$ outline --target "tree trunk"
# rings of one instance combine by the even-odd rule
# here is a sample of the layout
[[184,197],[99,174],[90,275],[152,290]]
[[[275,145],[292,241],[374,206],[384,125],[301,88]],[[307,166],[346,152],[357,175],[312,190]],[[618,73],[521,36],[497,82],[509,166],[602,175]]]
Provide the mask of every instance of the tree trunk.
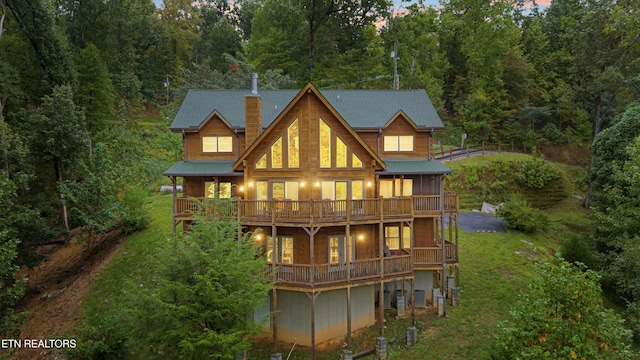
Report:
[[[68,220],[68,215],[66,203],[64,195],[62,192],[58,191],[58,196],[60,201],[61,207],[63,227],[65,233],[64,235],[65,245],[68,245],[70,241],[70,232]],[[54,161],[54,167],[57,181],[63,181],[62,172],[59,162],[59,159],[55,158]]]
[[[602,97],[600,92],[595,98],[594,115],[594,140],[601,130],[602,126],[602,119],[603,117],[601,109],[602,109]],[[589,184],[586,191],[585,196],[583,203],[583,208],[589,208],[590,206],[593,189],[590,183]],[[590,168],[590,171],[593,171],[595,162],[595,154],[592,153]]]
[[315,30],[313,25],[313,21],[310,21],[309,28],[309,81],[313,81],[313,71],[315,63]]

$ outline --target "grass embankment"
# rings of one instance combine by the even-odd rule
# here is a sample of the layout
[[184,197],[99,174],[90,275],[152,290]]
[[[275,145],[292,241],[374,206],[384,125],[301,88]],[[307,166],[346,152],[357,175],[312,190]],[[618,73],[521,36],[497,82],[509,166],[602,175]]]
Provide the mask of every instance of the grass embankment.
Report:
[[558,171],[559,177],[548,183],[541,189],[533,189],[525,187],[516,180],[516,176],[525,161],[533,159],[530,155],[506,153],[503,154],[478,156],[445,163],[448,167],[452,169],[453,173],[449,175],[445,181],[446,191],[459,194],[461,210],[480,209],[482,202],[496,204],[502,202],[506,194],[513,193],[522,193],[533,207],[544,209],[553,208],[564,199],[577,191],[576,181],[585,176],[584,168],[556,163],[547,163]]
[[[517,302],[519,291],[525,289],[534,275],[533,266],[536,261],[550,260],[559,249],[565,237],[572,233],[589,231],[589,222],[584,211],[579,205],[579,201],[567,196],[574,191],[570,187],[547,211],[551,221],[549,230],[544,233],[529,235],[511,231],[507,233],[473,233],[459,232],[460,252],[460,305],[456,307],[447,306],[447,318],[438,318],[433,308],[416,311],[418,334],[417,345],[409,349],[405,348],[406,330],[410,323],[409,318],[397,319],[390,312],[387,317],[385,336],[389,340],[388,351],[391,358],[416,359],[479,359],[488,358],[498,321],[508,318],[509,309]],[[82,324],[100,324],[111,316],[116,323],[122,315],[112,315],[114,311],[118,311],[137,289],[152,284],[154,271],[159,260],[155,255],[158,248],[172,244],[166,240],[171,236],[171,195],[151,196],[149,207],[153,220],[149,228],[124,240],[122,249],[106,270],[95,279],[95,286],[85,302],[85,311],[81,320]],[[455,171],[446,181],[458,181],[462,184],[471,182],[458,174],[469,168],[492,168],[491,164],[522,160],[527,157],[519,155],[500,155],[467,159],[446,164]],[[354,352],[372,348],[380,327],[375,326],[354,337]],[[267,343],[259,346],[249,354],[251,359],[268,359],[273,347]],[[296,345],[289,359],[310,359],[310,350]],[[342,349],[317,352],[316,359],[338,359]],[[580,170],[557,165],[567,179],[576,177]],[[461,200],[479,190],[475,185],[468,190],[457,184]],[[278,349],[286,359],[292,346],[283,346]],[[135,358],[135,348],[128,347],[129,358]],[[482,178],[488,184],[503,180]],[[508,182],[502,190],[512,191]],[[501,196],[493,187],[494,196]],[[541,191],[538,196],[543,198],[546,194]]]

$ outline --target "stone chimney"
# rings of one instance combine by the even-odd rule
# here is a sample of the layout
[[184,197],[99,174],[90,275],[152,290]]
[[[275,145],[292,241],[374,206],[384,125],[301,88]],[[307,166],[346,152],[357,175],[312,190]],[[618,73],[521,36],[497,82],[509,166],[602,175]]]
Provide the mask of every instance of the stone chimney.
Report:
[[245,141],[246,147],[250,147],[253,143],[262,132],[262,102],[261,98],[258,94],[258,88],[257,83],[258,77],[258,73],[251,73],[251,94],[245,95]]

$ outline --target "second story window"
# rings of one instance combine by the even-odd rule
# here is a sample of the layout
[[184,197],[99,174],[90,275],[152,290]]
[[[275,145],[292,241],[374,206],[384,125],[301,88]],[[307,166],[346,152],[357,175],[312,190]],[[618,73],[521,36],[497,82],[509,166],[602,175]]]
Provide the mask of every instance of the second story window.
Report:
[[320,151],[319,155],[320,159],[320,168],[331,168],[331,159],[332,155],[331,148],[331,129],[327,123],[320,118],[319,125],[319,139]]
[[274,168],[282,168],[283,160],[283,155],[282,151],[283,145],[282,137],[280,137],[271,147],[271,167]]
[[413,151],[413,136],[409,135],[407,136],[384,136],[384,151],[389,152],[398,152]]
[[347,167],[347,145],[338,137],[336,137],[336,167],[340,168],[344,168]]
[[288,159],[288,166],[291,168],[299,168],[300,156],[299,134],[298,121],[297,119],[287,128],[288,146],[288,151],[287,155]]
[[379,196],[386,198],[393,197],[405,197],[413,195],[413,183],[412,179],[379,179]]
[[221,182],[217,183],[213,182],[205,182],[205,189],[206,191],[205,196],[208,198],[218,198],[222,199],[227,198],[231,198],[231,190],[232,186],[231,182]]
[[202,138],[202,151],[206,153],[229,153],[233,151],[232,142],[232,136],[206,136]]

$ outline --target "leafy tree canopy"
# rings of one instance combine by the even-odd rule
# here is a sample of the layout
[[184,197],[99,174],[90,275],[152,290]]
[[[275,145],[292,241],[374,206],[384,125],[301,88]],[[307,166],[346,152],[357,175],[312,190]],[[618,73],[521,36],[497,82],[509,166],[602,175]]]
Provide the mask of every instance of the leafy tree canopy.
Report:
[[[265,301],[270,285],[263,271],[266,262],[258,243],[253,241],[249,233],[238,240],[238,226],[237,222],[211,217],[201,218],[191,228],[189,233],[174,240],[176,245],[167,247],[158,281],[158,286],[145,294],[139,314],[139,330],[145,346],[153,353],[162,353],[164,357],[199,359],[203,358],[224,359],[235,359],[238,352],[248,347],[247,336],[259,331],[257,325],[247,317]],[[225,207],[225,203],[216,203],[216,208]]]
[[603,305],[598,273],[592,270],[587,270],[584,265],[578,264],[573,265],[559,258],[559,265],[546,263],[536,264],[536,275],[527,292],[522,292],[520,301],[511,311],[511,319],[501,322],[495,344],[494,359],[542,359],[547,358],[580,359],[632,359],[635,355],[631,348],[631,331],[625,328],[620,316]]

